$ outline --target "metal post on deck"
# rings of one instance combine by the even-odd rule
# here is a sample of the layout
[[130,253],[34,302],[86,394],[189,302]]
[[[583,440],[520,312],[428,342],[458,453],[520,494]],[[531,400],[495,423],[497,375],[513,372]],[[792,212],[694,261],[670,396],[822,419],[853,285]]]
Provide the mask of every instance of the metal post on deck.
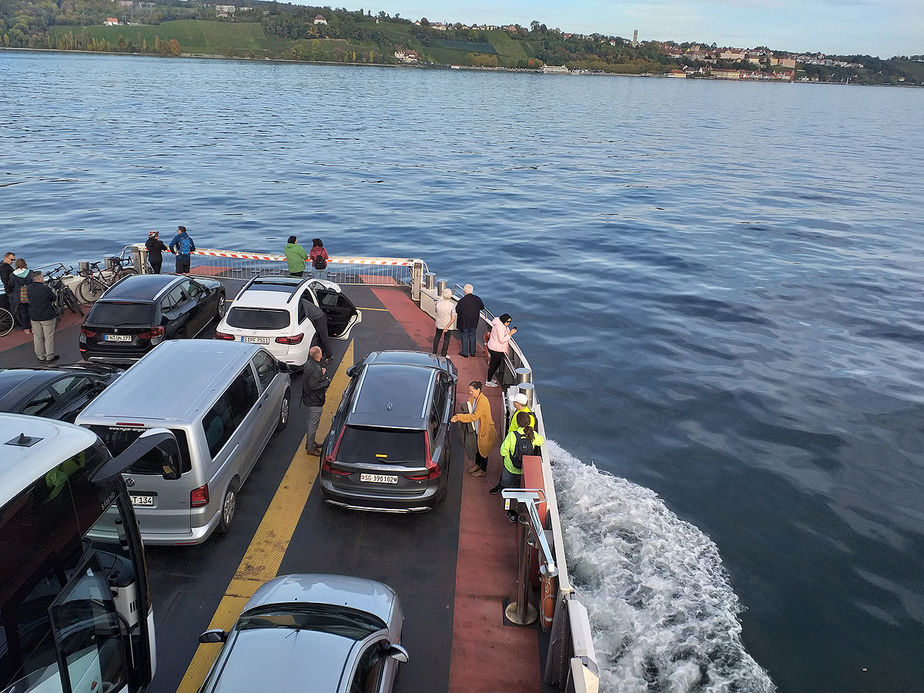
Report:
[[420,260],[415,260],[411,267],[411,288],[412,300],[419,305],[420,302],[420,294],[423,281],[424,263]]
[[520,625],[529,625],[538,618],[538,609],[529,602],[530,548],[538,548],[544,557],[546,574],[551,577],[558,576],[558,570],[544,531],[536,506],[537,502],[546,500],[543,489],[510,489],[502,490],[502,495],[505,500],[505,510],[516,510],[520,532],[519,560],[516,595],[516,601],[508,604],[505,610],[505,617],[513,623]]
[[140,274],[148,273],[147,257],[148,251],[145,245],[140,243],[131,245],[131,252],[134,269]]

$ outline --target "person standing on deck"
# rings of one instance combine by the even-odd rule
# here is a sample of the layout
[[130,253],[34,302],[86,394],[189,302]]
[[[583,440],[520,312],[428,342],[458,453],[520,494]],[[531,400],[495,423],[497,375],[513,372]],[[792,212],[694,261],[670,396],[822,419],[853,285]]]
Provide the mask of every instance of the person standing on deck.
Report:
[[514,411],[508,428],[508,433],[521,430],[521,428],[517,422],[517,416],[519,412],[526,412],[530,417],[530,426],[535,430],[537,426],[536,416],[527,405],[528,401],[527,395],[523,393],[518,393],[513,400]]
[[303,298],[301,307],[305,314],[312,323],[316,332],[319,344],[322,350],[325,362],[330,360],[332,356],[332,351],[329,339],[329,330],[327,314],[319,307],[309,300]]
[[163,251],[172,252],[163,242],[159,237],[159,232],[155,230],[150,230],[145,245],[148,251],[148,261],[151,266],[153,273],[158,274],[161,272],[163,257]]
[[301,399],[307,410],[307,422],[305,444],[307,454],[320,456],[321,448],[315,439],[323,410],[327,389],[332,381],[326,374],[326,369],[321,364],[322,351],[317,345],[309,349],[309,358],[304,368]]
[[176,255],[176,266],[175,270],[177,274],[188,274],[190,270],[190,253],[196,250],[195,244],[187,232],[186,227],[181,225],[177,230],[177,234],[169,245],[169,250]]
[[327,272],[326,270],[329,259],[328,253],[324,247],[322,239],[318,238],[314,238],[312,247],[309,255],[312,266],[315,270],[314,275],[320,279],[327,279]]
[[496,443],[497,435],[492,415],[490,403],[482,391],[482,383],[478,381],[473,381],[469,383],[470,400],[466,403],[469,413],[456,414],[451,418],[451,422],[474,423],[477,434],[477,447],[474,464],[467,471],[477,478],[486,476],[488,461],[488,456]]
[[[531,413],[521,411],[516,414],[516,422],[520,429],[508,433],[501,445],[500,451],[504,464],[499,481],[489,492],[493,495],[499,494],[502,489],[520,487],[523,470],[523,456],[536,454],[536,449],[544,443],[544,439],[533,429]],[[511,520],[516,521],[515,513]]]
[[13,291],[11,295],[11,303],[14,316],[26,334],[32,334],[31,325],[28,308],[28,296],[25,288],[32,282],[31,273],[24,259],[20,258],[15,260],[13,272],[10,279],[13,287]]
[[465,284],[464,289],[464,295],[456,305],[457,322],[456,326],[460,333],[461,345],[460,356],[467,358],[475,355],[477,329],[480,322],[480,313],[484,306],[483,302],[477,295],[473,294],[473,288],[472,284]]
[[54,352],[55,330],[58,313],[54,302],[55,296],[51,289],[44,283],[44,278],[41,271],[35,270],[32,274],[32,282],[25,287],[28,294],[28,308],[33,334],[34,350],[38,361],[54,361],[60,357]]
[[517,331],[517,327],[509,328],[512,320],[510,314],[504,313],[499,317],[495,317],[492,323],[492,329],[487,346],[490,356],[486,387],[496,387],[500,384],[494,379],[494,375],[499,371],[503,374],[503,361],[509,349],[509,341]]
[[18,310],[14,310],[17,304],[13,299],[13,288],[12,277],[14,269],[13,265],[16,258],[14,252],[6,252],[0,263],[0,280],[6,296],[5,303],[0,305],[5,308],[9,309],[14,318],[14,324],[18,323],[17,316]]
[[308,254],[302,246],[297,243],[297,239],[294,235],[289,237],[284,252],[287,261],[290,276],[299,277],[303,276],[308,258]]
[[438,353],[441,337],[443,341],[441,355],[445,357],[448,353],[449,346],[451,335],[451,327],[456,314],[455,302],[451,300],[452,294],[452,290],[448,288],[443,290],[441,298],[436,302],[435,309],[435,334],[433,340],[433,344],[432,353]]

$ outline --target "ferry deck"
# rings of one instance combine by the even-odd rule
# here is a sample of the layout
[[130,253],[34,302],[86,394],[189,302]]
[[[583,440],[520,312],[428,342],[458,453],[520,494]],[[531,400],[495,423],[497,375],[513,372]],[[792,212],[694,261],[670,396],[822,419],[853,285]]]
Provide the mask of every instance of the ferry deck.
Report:
[[[198,635],[209,628],[230,628],[245,603],[259,585],[277,575],[306,572],[335,573],[371,578],[387,583],[397,591],[406,614],[402,642],[410,654],[409,662],[400,666],[394,690],[410,693],[449,691],[551,691],[565,688],[563,679],[553,686],[543,683],[550,637],[538,624],[518,626],[505,619],[505,607],[517,597],[519,526],[508,522],[501,497],[487,493],[499,478],[502,463],[496,449],[490,457],[487,477],[471,477],[458,434],[454,433],[448,492],[433,511],[420,514],[365,513],[325,505],[315,484],[319,460],[304,449],[305,417],[299,401],[301,376],[293,373],[291,414],[287,429],[273,436],[240,494],[231,531],[197,546],[145,547],[156,630],[156,673],[149,692],[197,691],[221,645],[198,643]],[[335,356],[327,368],[332,378],[317,439],[322,441],[348,380],[345,370],[371,352],[384,349],[431,350],[434,320],[413,301],[408,286],[341,285],[363,316],[346,341],[331,340]],[[0,339],[0,367],[38,367],[30,336],[18,330]],[[458,337],[454,337],[449,354],[458,371],[457,406],[468,399],[468,382],[486,379],[487,361],[482,357],[460,358]],[[57,365],[79,362],[78,339],[81,317],[66,311],[56,331]],[[485,388],[499,434],[507,427],[502,388]],[[586,672],[574,677],[574,662],[568,690],[596,690]],[[223,278],[230,302],[243,281]],[[567,665],[574,648],[565,648],[557,656]],[[592,661],[585,657],[578,669],[592,673]],[[150,387],[169,387],[169,374]],[[211,337],[212,324],[200,338]],[[202,265],[201,273],[217,274]]]

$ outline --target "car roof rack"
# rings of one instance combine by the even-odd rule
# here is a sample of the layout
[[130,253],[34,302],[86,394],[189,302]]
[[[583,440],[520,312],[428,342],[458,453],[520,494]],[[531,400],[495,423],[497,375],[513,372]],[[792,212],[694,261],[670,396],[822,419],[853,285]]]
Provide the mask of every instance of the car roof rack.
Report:
[[235,300],[241,296],[261,275],[261,271],[257,270],[251,278],[238,292],[235,296]]

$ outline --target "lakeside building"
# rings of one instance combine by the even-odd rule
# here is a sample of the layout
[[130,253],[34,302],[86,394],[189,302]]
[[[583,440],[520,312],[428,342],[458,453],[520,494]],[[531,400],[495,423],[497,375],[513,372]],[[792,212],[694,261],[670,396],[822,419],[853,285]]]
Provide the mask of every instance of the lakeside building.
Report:
[[316,25],[327,25],[328,23],[326,19],[323,15],[319,14],[314,17],[313,24]]

